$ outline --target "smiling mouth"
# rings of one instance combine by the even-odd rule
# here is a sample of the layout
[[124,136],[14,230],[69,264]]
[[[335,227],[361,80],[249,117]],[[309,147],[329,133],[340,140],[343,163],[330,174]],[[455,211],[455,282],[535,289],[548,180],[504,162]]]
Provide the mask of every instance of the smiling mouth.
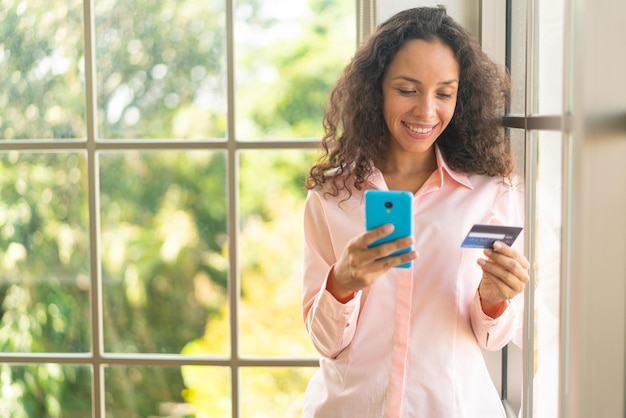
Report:
[[432,126],[427,128],[412,126],[405,122],[402,122],[405,126],[413,132],[420,134],[425,134],[429,133],[433,130],[435,126]]

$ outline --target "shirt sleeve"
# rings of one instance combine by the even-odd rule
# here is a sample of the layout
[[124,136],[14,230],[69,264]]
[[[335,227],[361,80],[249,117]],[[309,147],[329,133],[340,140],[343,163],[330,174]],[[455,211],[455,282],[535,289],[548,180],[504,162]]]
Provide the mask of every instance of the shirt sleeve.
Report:
[[[509,342],[519,330],[522,324],[524,300],[524,291],[510,300],[506,310],[497,318],[491,318],[483,312],[477,290],[472,303],[470,312],[472,328],[480,346],[488,350],[499,350]],[[524,192],[522,180],[514,177],[510,182],[499,182],[499,191],[492,207],[492,212],[489,220],[490,224],[518,226],[524,226]],[[524,253],[524,241],[522,233],[513,246],[517,251]]]
[[513,337],[519,325],[522,313],[524,293],[522,292],[513,298],[503,313],[497,318],[492,318],[485,314],[482,309],[478,293],[477,291],[471,305],[471,320],[474,333],[480,346],[485,349],[492,351],[498,350],[505,346]]
[[361,292],[357,292],[354,298],[343,304],[336,300],[326,289],[327,280],[332,272],[336,258],[331,237],[330,226],[319,194],[311,191],[307,197],[304,213],[304,266],[303,289],[303,317],[306,328],[312,342],[321,355],[328,358],[334,358],[350,344],[355,333],[357,319],[360,308]]

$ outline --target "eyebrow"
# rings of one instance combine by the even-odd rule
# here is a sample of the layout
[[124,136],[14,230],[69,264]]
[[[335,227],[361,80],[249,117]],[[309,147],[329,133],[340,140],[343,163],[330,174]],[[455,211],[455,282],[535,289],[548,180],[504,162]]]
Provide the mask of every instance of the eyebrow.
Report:
[[[411,82],[418,84],[422,84],[423,83],[419,80],[408,76],[400,75],[395,77],[391,80],[395,80],[399,79]],[[443,85],[458,84],[458,80],[456,79],[452,79],[448,80],[442,81],[436,84]]]

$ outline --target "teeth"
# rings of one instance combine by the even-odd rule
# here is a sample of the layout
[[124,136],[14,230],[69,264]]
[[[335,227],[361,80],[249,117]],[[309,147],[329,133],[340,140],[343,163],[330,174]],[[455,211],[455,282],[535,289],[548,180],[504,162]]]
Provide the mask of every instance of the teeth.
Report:
[[432,131],[433,127],[428,128],[424,128],[416,127],[406,124],[405,124],[410,130],[416,133],[423,134],[427,133],[431,131]]

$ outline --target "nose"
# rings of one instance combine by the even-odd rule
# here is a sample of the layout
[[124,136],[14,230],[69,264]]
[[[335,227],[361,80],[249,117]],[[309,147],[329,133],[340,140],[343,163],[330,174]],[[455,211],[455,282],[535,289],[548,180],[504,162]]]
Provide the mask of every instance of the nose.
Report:
[[415,98],[415,103],[414,103],[412,111],[414,115],[426,119],[432,117],[435,113],[435,102],[433,98],[429,95],[423,95]]

